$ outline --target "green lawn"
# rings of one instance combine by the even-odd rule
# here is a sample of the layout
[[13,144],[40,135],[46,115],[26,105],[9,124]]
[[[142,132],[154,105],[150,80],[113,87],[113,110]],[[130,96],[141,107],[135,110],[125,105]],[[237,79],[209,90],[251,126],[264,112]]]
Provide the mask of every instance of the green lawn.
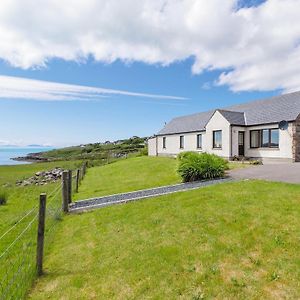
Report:
[[[45,240],[45,249],[47,254],[54,232],[54,225],[59,224],[61,219],[60,213],[61,201],[61,192],[59,188],[60,182],[54,183],[44,186],[29,186],[23,187],[15,185],[16,180],[23,179],[33,176],[38,171],[49,170],[57,166],[65,168],[74,168],[82,163],[74,161],[70,162],[41,163],[27,165],[9,166],[0,166],[0,190],[4,190],[8,196],[8,200],[7,205],[0,205],[0,299],[7,299],[21,299],[26,291],[30,288],[35,277],[35,266],[37,227],[36,217],[38,210],[39,193],[47,192],[48,197],[47,202]],[[57,192],[53,193],[54,189]]]
[[80,189],[80,194],[75,195],[75,199],[81,199],[111,194],[131,191],[165,185],[179,183],[180,179],[176,172],[177,164],[177,160],[173,158],[155,157],[148,157],[144,156],[121,160],[112,164],[91,168],[88,171],[84,181]]
[[[59,183],[51,184],[44,186],[30,186],[22,187],[14,185],[17,179],[24,179],[33,176],[37,171],[49,170],[57,166],[65,168],[74,168],[81,163],[79,161],[75,162],[62,162],[38,163],[25,165],[7,166],[0,166],[0,190],[5,190],[8,195],[8,204],[0,207],[0,236],[5,230],[13,225],[26,212],[38,203],[39,194],[43,192],[48,192],[48,194],[57,187]],[[4,243],[0,244],[0,250]]]
[[[300,223],[300,185],[254,181],[222,184],[192,191],[173,194],[127,204],[108,207],[88,213],[66,217],[57,231],[55,239],[45,259],[46,274],[39,279],[29,295],[30,299],[222,299],[297,299],[300,293],[300,245],[299,241]],[[80,199],[93,196],[133,190],[172,183],[180,181],[175,173],[176,161],[171,159],[142,157],[123,161],[103,167],[90,169],[76,197]]]
[[[182,182],[176,170],[177,170],[178,161],[174,158],[142,156],[128,159],[121,160],[112,164],[91,168],[88,171],[83,184],[80,188],[80,194],[75,195],[74,199],[77,200],[106,195],[131,191],[178,183]],[[249,165],[238,163],[229,163],[229,168],[233,169],[249,167]]]

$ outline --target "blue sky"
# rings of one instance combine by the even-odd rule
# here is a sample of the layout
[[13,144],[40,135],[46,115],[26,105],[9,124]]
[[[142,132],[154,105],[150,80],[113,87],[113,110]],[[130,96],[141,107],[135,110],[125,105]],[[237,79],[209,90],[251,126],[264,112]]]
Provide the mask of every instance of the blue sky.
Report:
[[[88,30],[93,38],[91,43],[79,29],[55,27],[55,18],[50,14],[46,16],[53,25],[44,30],[36,29],[41,21],[34,12],[27,24],[19,24],[17,19],[20,2],[10,9],[11,18],[0,24],[0,38],[8,40],[4,47],[0,45],[0,144],[46,144],[60,146],[125,138],[135,135],[148,136],[155,133],[167,122],[174,117],[275,95],[279,93],[296,90],[299,86],[298,71],[294,66],[298,57],[298,47],[295,42],[300,38],[299,33],[292,32],[290,39],[279,39],[283,43],[274,44],[274,33],[269,33],[269,26],[280,23],[276,14],[280,12],[286,18],[289,14],[293,15],[293,6],[284,11],[278,1],[230,1],[232,6],[225,5],[211,21],[201,14],[203,10],[209,12],[214,8],[214,4],[208,5],[203,1],[195,2],[195,7],[187,11],[190,15],[186,31],[173,38],[175,25],[172,16],[179,10],[170,0],[170,8],[166,9],[164,21],[152,21],[150,28],[147,20],[142,19],[140,24],[131,24],[131,12],[126,11],[124,16],[113,5],[105,15],[118,14],[120,21],[95,24]],[[79,96],[76,86],[81,86],[109,89],[114,91],[82,91]],[[146,5],[142,7],[137,6],[143,13],[158,9],[145,1]],[[87,24],[80,14],[81,6],[75,14],[76,24]],[[151,28],[157,24],[152,22],[164,22],[165,30],[157,32]],[[48,82],[72,85],[61,91],[62,86],[53,86],[49,92]],[[278,54],[281,58],[282,63],[291,67],[284,69],[278,68]],[[12,31],[9,40],[3,33],[7,27]],[[81,44],[74,43],[70,36],[85,41]],[[236,19],[232,19],[232,11],[245,9],[236,15]],[[199,31],[199,20],[205,25],[206,31]],[[290,25],[283,22],[280,28],[284,31]],[[62,37],[57,37],[55,30],[62,31]],[[104,46],[102,39],[103,33],[107,34]],[[274,20],[268,16],[274,10]],[[33,79],[38,81],[21,81],[24,79]],[[133,95],[128,93],[143,93],[144,95]],[[250,34],[248,29],[255,24]],[[45,40],[47,47],[41,47]],[[82,1],[83,8],[88,2]],[[10,43],[11,39],[20,43]],[[122,32],[123,25],[127,32]],[[258,11],[260,18],[256,20]],[[15,14],[11,13],[15,9]]]
[[20,99],[1,99],[1,112],[0,127],[4,129],[2,139],[16,143],[28,144],[35,143],[57,145],[68,145],[117,139],[129,137],[134,135],[147,136],[154,134],[167,122],[173,117],[224,106],[274,94],[274,92],[268,93],[247,92],[241,93],[230,92],[227,87],[212,87],[214,81],[217,76],[216,72],[206,72],[201,75],[191,75],[191,61],[187,60],[167,67],[152,66],[141,63],[126,64],[119,62],[107,65],[91,61],[84,64],[60,61],[51,62],[47,68],[39,70],[25,70],[15,69],[2,62],[0,66],[0,74],[66,83],[126,90],[145,93],[170,95],[186,97],[186,100],[165,100],[126,96],[110,96],[89,101],[36,101]]

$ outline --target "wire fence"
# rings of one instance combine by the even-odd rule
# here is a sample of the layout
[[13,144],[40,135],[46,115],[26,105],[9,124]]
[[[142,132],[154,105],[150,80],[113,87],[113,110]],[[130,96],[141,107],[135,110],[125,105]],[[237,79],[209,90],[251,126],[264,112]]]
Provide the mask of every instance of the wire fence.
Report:
[[[0,300],[19,300],[24,298],[32,285],[37,275],[37,239],[39,210],[39,206],[37,205],[28,211],[7,230],[0,235]],[[62,221],[63,217],[62,201],[63,203],[62,183],[58,183],[55,187],[47,196],[45,214],[44,251],[46,253],[51,249],[51,245],[55,237],[55,233],[58,227],[57,225]],[[72,194],[76,192],[76,183],[79,178],[77,178],[78,173],[71,178],[72,186]],[[86,165],[81,169],[81,173],[85,172]]]

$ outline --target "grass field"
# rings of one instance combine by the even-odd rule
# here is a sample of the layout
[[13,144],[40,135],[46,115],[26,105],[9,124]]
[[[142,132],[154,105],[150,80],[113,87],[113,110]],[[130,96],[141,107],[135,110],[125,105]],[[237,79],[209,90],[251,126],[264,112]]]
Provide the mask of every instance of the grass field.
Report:
[[75,199],[80,199],[111,194],[131,191],[141,189],[149,188],[157,186],[161,186],[180,182],[180,179],[176,172],[177,164],[177,160],[173,158],[153,157],[148,157],[144,156],[142,157],[137,157],[129,159],[125,159],[113,164],[91,168],[88,171],[84,183],[80,188],[80,194],[75,195]]
[[[297,299],[300,293],[300,260],[299,256],[300,208],[300,186],[296,185],[255,181],[245,181],[237,183],[229,183],[187,192],[174,194],[123,205],[113,206],[80,215],[71,215],[65,218],[58,229],[55,239],[45,260],[46,274],[39,279],[29,295],[29,299],[219,299]],[[175,160],[159,158],[134,158],[103,167],[90,169],[76,197],[82,198],[139,189],[156,185],[162,185],[180,181],[175,172]]]
[[[45,192],[49,193],[56,188],[59,183],[49,184],[45,186],[30,186],[22,187],[14,185],[17,179],[24,179],[33,176],[37,171],[49,170],[57,166],[64,168],[74,168],[82,162],[78,161],[73,161],[71,162],[61,162],[39,163],[25,165],[7,166],[0,166],[0,190],[5,190],[8,196],[8,202],[5,206],[0,206],[0,234],[13,225],[26,212],[38,203],[39,195],[40,193]],[[3,242],[0,246],[0,250],[4,246]]]
[[[75,195],[74,199],[78,200],[87,198],[131,191],[172,184],[180,183],[181,179],[177,173],[177,168],[178,162],[175,158],[157,157],[151,157],[144,156],[121,160],[119,162],[107,165],[91,168],[87,174],[84,183],[80,188],[80,194]],[[229,169],[235,169],[249,167],[253,167],[247,164],[237,163],[229,163]]]
[[35,264],[36,250],[37,226],[37,221],[39,194],[46,191],[48,197],[47,201],[45,239],[45,252],[48,253],[49,246],[55,233],[55,229],[62,219],[61,215],[61,199],[60,182],[49,184],[45,186],[30,186],[22,187],[15,184],[16,180],[28,178],[38,171],[49,170],[57,166],[65,168],[74,168],[81,163],[76,161],[72,162],[41,163],[29,165],[7,166],[0,166],[0,190],[3,190],[8,196],[7,204],[0,206],[0,299],[23,299],[23,297],[31,286],[36,276],[36,268]]

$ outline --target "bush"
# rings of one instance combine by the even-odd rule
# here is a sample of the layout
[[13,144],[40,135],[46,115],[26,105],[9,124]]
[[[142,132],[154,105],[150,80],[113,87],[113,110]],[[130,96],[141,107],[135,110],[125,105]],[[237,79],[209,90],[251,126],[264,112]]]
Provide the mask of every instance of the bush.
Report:
[[7,200],[8,196],[7,198],[7,193],[3,191],[0,191],[0,205],[4,205],[7,204]]
[[200,154],[195,152],[184,152],[177,156],[179,160],[178,172],[184,182],[189,182],[206,179],[210,179],[223,177],[227,168],[228,170],[228,162],[222,158],[218,156],[213,154],[203,153]]
[[184,151],[186,152],[181,152],[177,157],[179,161],[181,161],[185,159],[189,159],[187,158],[192,157],[194,156],[199,154],[198,153],[191,151]]
[[139,151],[138,156],[148,156],[148,147],[145,147],[143,148]]
[[252,165],[262,165],[262,161],[258,160],[251,160],[250,163]]

